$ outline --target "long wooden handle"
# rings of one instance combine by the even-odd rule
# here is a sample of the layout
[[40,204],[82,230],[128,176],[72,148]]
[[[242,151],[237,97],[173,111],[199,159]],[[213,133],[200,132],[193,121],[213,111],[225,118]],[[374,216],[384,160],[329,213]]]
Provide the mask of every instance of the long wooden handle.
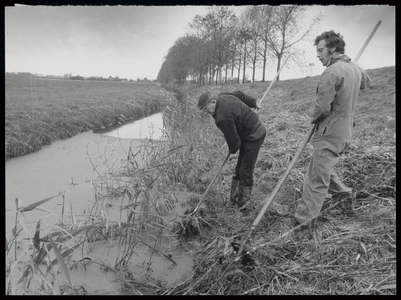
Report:
[[194,215],[201,205],[210,189],[213,185],[221,171],[223,167],[227,161],[230,155],[230,153],[229,153],[223,162],[214,178],[207,188],[202,197],[200,201],[192,213],[188,215],[190,216]]
[[303,150],[309,141],[315,130],[316,125],[315,124],[308,134],[306,138],[297,151],[293,157],[290,163],[285,172],[279,180],[272,192],[266,200],[261,210],[248,231],[242,240],[238,254],[242,253],[245,244],[251,235],[254,229],[258,226],[268,207],[274,198],[281,188],[285,180],[289,174],[292,168],[298,159]]
[[287,62],[290,56],[288,56],[277,73],[276,74],[269,86],[267,90],[265,92],[261,99],[259,100],[258,105],[260,106],[265,97],[272,86],[274,82],[275,82],[279,75],[282,70]]
[[[298,159],[300,155],[312,136],[316,127],[316,123],[312,128],[292,159],[289,165],[272,192],[266,200],[261,210],[248,231],[243,238],[237,256],[241,256],[245,244],[251,235],[253,231],[260,222],[265,212],[277,193],[281,188],[284,182],[291,170],[293,166]],[[379,21],[372,32],[363,46],[354,61],[357,62],[381,23],[381,21]]]
[[357,62],[367,46],[370,41],[378,28],[380,26],[381,22],[381,20],[379,20],[372,32],[361,49],[355,58],[354,61]]

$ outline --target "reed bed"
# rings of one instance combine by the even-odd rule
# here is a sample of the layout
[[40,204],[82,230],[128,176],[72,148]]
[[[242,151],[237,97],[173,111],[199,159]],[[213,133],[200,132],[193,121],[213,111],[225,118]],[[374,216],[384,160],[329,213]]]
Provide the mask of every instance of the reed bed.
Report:
[[[70,254],[76,250],[82,251],[86,243],[95,243],[105,239],[117,245],[117,255],[114,264],[102,267],[109,270],[125,269],[130,264],[130,260],[137,250],[137,245],[147,245],[155,255],[160,255],[171,261],[171,258],[163,253],[164,246],[180,248],[177,233],[180,229],[178,219],[170,216],[178,201],[174,195],[178,191],[186,192],[188,203],[181,203],[190,207],[196,204],[198,197],[196,192],[188,192],[199,190],[209,181],[206,177],[200,178],[200,174],[204,176],[205,171],[213,168],[207,158],[208,152],[196,143],[203,138],[191,137],[191,133],[200,132],[205,138],[214,128],[207,122],[201,121],[194,123],[192,118],[203,118],[194,107],[189,107],[176,99],[172,93],[166,91],[162,98],[169,101],[164,113],[165,122],[172,125],[166,129],[163,139],[159,141],[150,139],[144,140],[139,149],[130,148],[123,162],[110,162],[108,157],[103,157],[103,165],[107,170],[98,174],[98,179],[93,182],[95,195],[88,212],[80,216],[68,215],[68,206],[64,205],[65,195],[60,195],[39,201],[25,208],[17,206],[16,225],[11,239],[7,243],[7,294],[60,294],[64,293],[54,286],[54,280],[49,283],[48,276],[55,276],[60,271],[66,276],[69,283],[64,288],[68,294],[85,294],[83,286],[73,286],[67,269],[77,263],[71,260]],[[45,229],[40,227],[40,219],[34,235],[26,228],[23,215],[56,197],[63,197],[63,203],[60,223]],[[22,234],[29,236],[24,247],[25,253],[31,253],[28,260],[17,256],[17,244],[21,244]],[[183,115],[187,117],[185,121],[186,127],[176,131],[177,125],[183,122],[172,122]],[[210,149],[216,146],[216,139],[210,139]],[[45,265],[48,270],[43,271],[40,265]],[[199,128],[195,128],[195,124],[204,124]],[[94,170],[102,169],[94,165]],[[91,260],[84,263],[96,263]],[[188,133],[184,138],[184,131]]]
[[[72,214],[67,217],[64,214],[64,200],[61,218],[61,222],[50,227],[43,228],[41,219],[38,220],[36,226],[33,236],[25,223],[25,215],[47,202],[59,197],[64,199],[64,195],[60,194],[36,202],[26,207],[22,206],[21,202],[17,197],[16,202],[16,211],[15,226],[12,231],[12,235],[10,239],[6,239],[6,295],[57,295],[61,294],[60,289],[54,284],[59,273],[61,271],[71,289],[76,292],[80,291],[82,287],[73,286],[67,265],[71,263],[70,255],[76,250],[81,248],[82,244],[86,242],[85,234],[93,225],[83,223],[77,224]],[[45,209],[48,213],[56,214]]]

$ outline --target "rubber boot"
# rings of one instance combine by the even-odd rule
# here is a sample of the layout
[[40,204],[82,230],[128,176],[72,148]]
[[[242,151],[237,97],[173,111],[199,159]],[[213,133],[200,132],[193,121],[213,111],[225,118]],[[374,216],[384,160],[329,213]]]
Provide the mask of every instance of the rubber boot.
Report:
[[239,180],[233,178],[231,184],[230,201],[233,204],[237,205],[239,189]]
[[240,210],[244,210],[250,203],[251,202],[252,186],[239,186],[238,203],[237,201],[238,209]]

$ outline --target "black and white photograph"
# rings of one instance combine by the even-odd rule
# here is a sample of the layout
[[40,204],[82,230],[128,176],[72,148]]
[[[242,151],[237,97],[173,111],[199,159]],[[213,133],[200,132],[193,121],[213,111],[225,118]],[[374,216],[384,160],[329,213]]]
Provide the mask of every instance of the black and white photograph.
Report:
[[238,295],[396,295],[396,110],[395,81],[396,37],[395,6],[388,4],[284,4],[134,3],[22,2],[5,3],[3,13],[4,25],[4,109],[5,151],[3,228],[5,233],[5,295],[118,295],[191,296]]

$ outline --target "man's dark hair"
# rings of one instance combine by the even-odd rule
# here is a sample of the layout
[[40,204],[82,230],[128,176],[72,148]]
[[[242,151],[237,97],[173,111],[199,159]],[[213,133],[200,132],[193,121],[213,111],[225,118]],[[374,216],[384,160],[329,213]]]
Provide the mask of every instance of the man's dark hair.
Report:
[[344,54],[345,48],[345,43],[343,37],[340,33],[335,33],[332,29],[331,31],[327,31],[316,37],[314,45],[315,46],[322,40],[326,40],[326,47],[329,48],[335,47],[335,51]]

